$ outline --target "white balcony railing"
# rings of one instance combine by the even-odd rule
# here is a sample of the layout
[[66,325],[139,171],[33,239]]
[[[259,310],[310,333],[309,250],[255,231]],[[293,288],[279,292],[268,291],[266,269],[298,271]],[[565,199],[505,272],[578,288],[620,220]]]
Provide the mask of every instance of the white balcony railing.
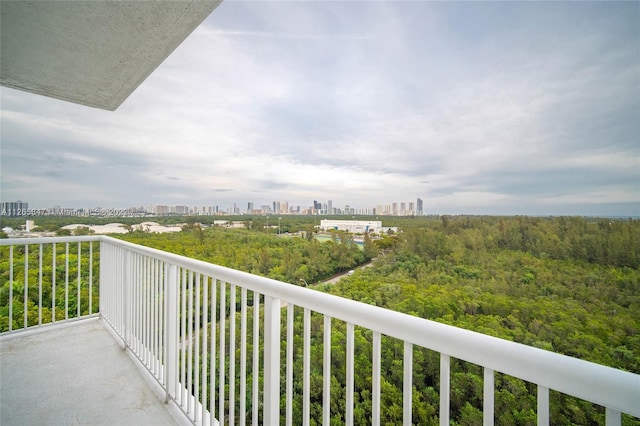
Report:
[[[363,328],[371,338],[371,424],[381,424],[381,342],[384,335],[403,341],[403,424],[412,424],[412,388],[414,346],[440,353],[439,423],[449,425],[451,357],[481,366],[484,370],[483,419],[485,425],[494,424],[494,378],[497,371],[537,385],[537,424],[549,424],[549,390],[555,390],[605,407],[607,425],[621,425],[621,412],[640,417],[640,375],[615,369],[292,285],[103,236],[0,240],[0,246],[8,246],[10,281],[22,283],[22,288],[14,293],[14,285],[9,286],[9,300],[23,307],[21,327],[14,327],[14,303],[9,303],[9,332],[43,325],[48,322],[65,321],[95,315],[94,298],[99,290],[99,314],[166,392],[166,401],[173,401],[194,424],[265,424],[279,424],[282,415],[287,423],[310,424],[311,390],[311,339],[322,343],[322,420],[322,424],[330,424],[331,415],[332,367],[337,359],[332,353],[331,332],[335,323],[343,323],[346,329],[345,369],[343,415],[346,424],[354,424],[354,327]],[[302,340],[302,386],[302,419],[293,419],[294,375],[294,316],[301,311],[303,317]],[[51,297],[51,305],[43,303],[43,293]],[[280,405],[283,394],[287,403],[282,411]]]

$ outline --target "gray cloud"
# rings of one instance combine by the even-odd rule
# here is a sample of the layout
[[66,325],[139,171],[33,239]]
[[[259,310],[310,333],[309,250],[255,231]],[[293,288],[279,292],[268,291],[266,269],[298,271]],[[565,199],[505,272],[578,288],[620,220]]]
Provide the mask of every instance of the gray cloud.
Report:
[[268,3],[225,2],[161,65],[115,113],[99,111],[2,88],[2,198],[28,199],[33,206],[88,204],[131,205],[180,202],[197,204],[268,203],[276,199],[306,206],[315,198],[364,207],[422,197],[430,213],[640,214],[640,55],[639,51],[638,3],[378,3],[374,2]]

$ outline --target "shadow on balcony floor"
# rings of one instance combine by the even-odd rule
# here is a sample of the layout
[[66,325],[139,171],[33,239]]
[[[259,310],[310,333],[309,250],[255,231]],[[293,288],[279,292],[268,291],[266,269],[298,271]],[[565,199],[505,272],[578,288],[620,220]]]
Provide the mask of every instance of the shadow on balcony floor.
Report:
[[81,424],[104,425],[178,425],[168,408],[145,380],[132,360],[97,318],[74,323],[64,327],[55,326],[46,331],[24,336],[17,334],[3,337],[0,341],[0,424],[5,425],[63,425]]

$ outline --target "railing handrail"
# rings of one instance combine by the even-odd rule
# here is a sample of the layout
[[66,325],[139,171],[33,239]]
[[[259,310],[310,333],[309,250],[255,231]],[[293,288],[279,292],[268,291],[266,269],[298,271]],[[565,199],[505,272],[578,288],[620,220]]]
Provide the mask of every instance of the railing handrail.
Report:
[[51,242],[99,241],[131,250],[223,281],[241,285],[248,289],[350,323],[432,350],[500,372],[640,418],[640,375],[471,331],[324,293],[175,254],[143,246],[106,236],[84,236],[80,237],[68,237],[0,240],[0,245]]
[[71,236],[49,237],[33,237],[0,239],[0,246],[21,245],[43,244],[56,243],[88,242],[100,241],[105,236],[99,235],[89,235],[87,236]]

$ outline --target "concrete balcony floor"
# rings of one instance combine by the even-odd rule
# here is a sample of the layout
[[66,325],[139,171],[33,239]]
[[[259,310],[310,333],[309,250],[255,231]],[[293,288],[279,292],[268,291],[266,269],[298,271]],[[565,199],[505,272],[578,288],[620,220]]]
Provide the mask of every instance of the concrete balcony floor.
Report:
[[185,423],[175,405],[165,403],[158,384],[146,376],[120,344],[97,317],[62,325],[46,326],[35,332],[22,332],[3,336],[0,340],[0,425],[173,425]]

